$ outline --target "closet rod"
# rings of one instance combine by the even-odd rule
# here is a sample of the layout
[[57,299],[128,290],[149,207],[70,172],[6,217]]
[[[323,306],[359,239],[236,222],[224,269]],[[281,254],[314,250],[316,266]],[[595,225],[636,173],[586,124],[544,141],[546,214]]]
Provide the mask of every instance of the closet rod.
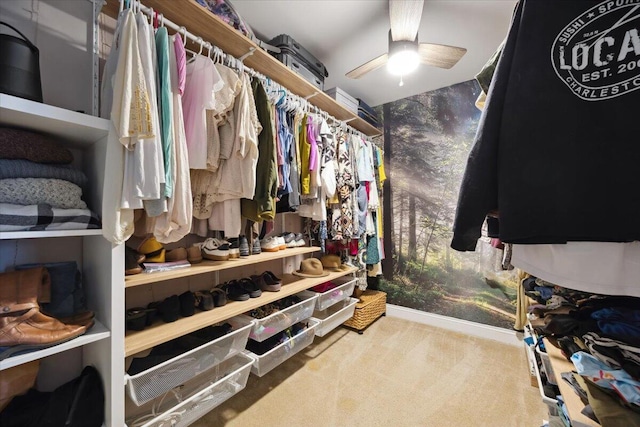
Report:
[[153,9],[144,5],[141,1],[135,0],[119,0],[120,11],[127,7],[135,11],[138,10],[146,14],[152,19],[156,18],[156,12],[159,21],[159,25],[167,27],[173,30],[181,36],[188,39],[204,48],[212,50],[222,57],[233,68],[247,73],[252,76],[260,79],[263,83],[271,86],[275,85],[285,91],[286,95],[308,110],[313,110],[318,114],[347,130],[351,133],[356,134],[367,140],[371,141],[371,137],[347,124],[354,119],[343,120],[339,120],[327,112],[312,104],[305,98],[293,93],[285,87],[273,81],[266,76],[243,64],[242,60],[235,57],[225,52],[220,48],[189,31],[184,26],[179,26]]

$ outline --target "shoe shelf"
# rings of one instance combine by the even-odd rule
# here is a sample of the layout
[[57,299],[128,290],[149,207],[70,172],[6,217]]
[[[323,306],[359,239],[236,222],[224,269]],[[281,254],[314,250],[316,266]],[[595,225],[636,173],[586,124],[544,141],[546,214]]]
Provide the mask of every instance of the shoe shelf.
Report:
[[110,331],[102,324],[96,320],[93,326],[83,335],[76,338],[57,345],[40,350],[16,355],[0,361],[0,371],[6,369],[55,354],[63,352],[74,348],[83,346],[110,337]]
[[125,277],[125,287],[133,287],[174,279],[203,274],[251,265],[298,255],[311,253],[319,251],[320,247],[301,247],[299,248],[289,248],[275,252],[264,252],[244,258],[233,259],[226,261],[217,261],[203,260],[200,264],[195,264],[190,267],[171,271],[148,273],[142,273]]
[[[572,427],[598,427],[601,425],[580,413],[584,405],[578,396],[564,380],[558,380],[558,387],[564,400]],[[566,372],[570,372],[575,370],[573,363],[566,359],[562,354],[560,349],[556,347],[546,339],[543,339],[544,344],[553,370],[557,378],[559,379],[561,373]]]
[[[309,99],[310,103],[327,112],[339,120],[349,120],[349,125],[369,136],[380,135],[380,130],[370,124],[326,94],[264,50],[260,48],[251,40],[233,28],[194,0],[144,0],[143,4],[159,13],[179,26],[183,26],[196,35],[211,43],[237,58],[249,54],[244,60],[244,64],[265,75],[283,86],[296,95]],[[118,0],[108,0],[101,11],[112,17],[116,17],[118,13]]]
[[[282,275],[283,284],[281,290],[277,292],[263,292],[259,298],[251,298],[246,301],[229,301],[225,306],[217,307],[212,310],[197,313],[191,317],[181,318],[171,323],[163,323],[159,320],[153,325],[141,331],[128,331],[125,337],[125,356],[129,356],[197,330],[226,320],[287,296],[295,294],[322,283],[355,273],[357,268],[350,269],[338,272],[330,272],[328,276],[313,278],[302,278],[292,275]],[[288,249],[271,255],[287,253],[296,249]],[[259,258],[260,254],[254,257]]]

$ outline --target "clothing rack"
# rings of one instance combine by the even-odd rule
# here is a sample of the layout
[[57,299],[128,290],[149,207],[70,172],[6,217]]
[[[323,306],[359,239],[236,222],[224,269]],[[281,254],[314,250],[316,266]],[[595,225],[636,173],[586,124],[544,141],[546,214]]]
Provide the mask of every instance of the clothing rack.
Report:
[[[308,112],[312,111],[328,120],[332,121],[334,125],[349,133],[360,136],[364,139],[371,141],[371,137],[348,125],[349,120],[339,120],[325,111],[310,103],[308,99],[314,95],[305,98],[290,92],[287,88],[272,80],[268,77],[243,64],[243,58],[237,58],[225,52],[220,48],[189,31],[183,26],[179,26],[151,8],[144,5],[138,0],[119,0],[120,12],[127,8],[131,8],[134,12],[139,11],[149,16],[153,20],[154,25],[163,26],[171,29],[185,40],[189,40],[201,48],[197,54],[202,54],[205,48],[207,51],[207,55],[211,58],[225,64],[229,67],[248,74],[252,77],[260,79],[270,90],[281,90],[290,101],[298,104],[302,111]],[[243,56],[250,55],[250,53]]]

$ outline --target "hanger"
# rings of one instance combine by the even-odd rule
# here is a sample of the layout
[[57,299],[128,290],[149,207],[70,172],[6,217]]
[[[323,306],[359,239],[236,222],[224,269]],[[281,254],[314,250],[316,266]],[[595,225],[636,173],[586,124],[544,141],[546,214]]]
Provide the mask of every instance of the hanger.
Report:
[[185,48],[185,51],[191,54],[191,58],[189,58],[187,62],[190,63],[194,61],[197,56],[201,55],[201,54],[203,50],[204,42],[202,38],[198,37],[195,42],[196,44],[199,43],[200,47],[199,52],[196,52],[192,50],[188,49]]
[[187,32],[186,27],[182,26],[179,29],[178,33],[179,33],[183,32],[184,36],[183,42],[183,46],[186,50],[187,40]]

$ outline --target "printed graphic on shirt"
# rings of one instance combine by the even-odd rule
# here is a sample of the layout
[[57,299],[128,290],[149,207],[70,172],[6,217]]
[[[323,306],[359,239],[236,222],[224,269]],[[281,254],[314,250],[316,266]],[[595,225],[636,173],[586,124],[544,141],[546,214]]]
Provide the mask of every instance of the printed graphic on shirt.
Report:
[[588,101],[599,101],[621,96],[640,89],[640,0],[606,0],[586,11],[566,25],[557,36],[552,46],[551,59],[557,75],[572,91],[576,96]]

